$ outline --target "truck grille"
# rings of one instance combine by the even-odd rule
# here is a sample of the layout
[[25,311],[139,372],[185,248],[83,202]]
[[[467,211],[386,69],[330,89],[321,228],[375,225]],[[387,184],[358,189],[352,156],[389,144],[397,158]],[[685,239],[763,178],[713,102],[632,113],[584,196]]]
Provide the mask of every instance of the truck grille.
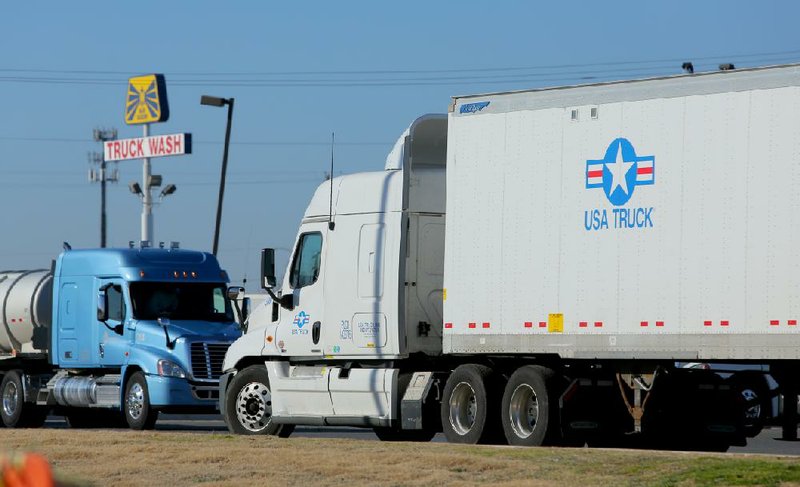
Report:
[[191,343],[191,364],[193,377],[196,379],[212,379],[217,380],[221,377],[224,357],[229,345],[224,343]]

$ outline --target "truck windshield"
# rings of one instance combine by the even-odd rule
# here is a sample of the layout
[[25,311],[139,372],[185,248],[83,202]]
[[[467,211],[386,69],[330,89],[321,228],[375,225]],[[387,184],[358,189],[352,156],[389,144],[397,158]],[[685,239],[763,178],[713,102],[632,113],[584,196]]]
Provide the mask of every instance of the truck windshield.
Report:
[[142,320],[154,320],[160,317],[164,317],[173,320],[191,320],[221,322],[228,322],[233,321],[233,315],[230,303],[226,296],[226,289],[224,284],[205,283],[170,283],[148,282],[131,282],[130,291],[134,318]]

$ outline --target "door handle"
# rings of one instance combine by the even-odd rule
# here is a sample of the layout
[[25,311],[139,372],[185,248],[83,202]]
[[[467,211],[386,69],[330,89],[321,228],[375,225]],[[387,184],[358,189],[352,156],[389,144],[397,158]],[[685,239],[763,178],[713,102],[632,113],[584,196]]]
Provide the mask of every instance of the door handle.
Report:
[[315,345],[319,343],[320,338],[321,326],[321,321],[317,321],[313,323],[312,328],[312,341]]

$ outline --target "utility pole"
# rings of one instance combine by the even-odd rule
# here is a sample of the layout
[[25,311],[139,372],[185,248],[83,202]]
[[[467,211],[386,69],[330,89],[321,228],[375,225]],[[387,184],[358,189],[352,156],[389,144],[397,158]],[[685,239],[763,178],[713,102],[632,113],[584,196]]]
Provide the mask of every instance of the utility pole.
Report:
[[[114,169],[107,174],[107,167],[103,152],[89,152],[89,163],[95,166],[99,166],[99,171],[93,168],[89,169],[89,182],[100,182],[101,186],[100,244],[101,248],[105,248],[107,240],[106,211],[106,182],[112,182],[116,183],[118,180],[118,170],[114,162]],[[115,128],[109,129],[98,129],[93,129],[93,139],[97,142],[105,142],[117,139],[117,131]]]

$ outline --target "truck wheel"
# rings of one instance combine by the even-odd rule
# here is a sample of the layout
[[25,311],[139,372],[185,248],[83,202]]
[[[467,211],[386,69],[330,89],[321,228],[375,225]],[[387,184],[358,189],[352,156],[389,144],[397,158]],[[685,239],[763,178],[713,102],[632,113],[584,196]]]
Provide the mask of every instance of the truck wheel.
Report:
[[145,375],[141,372],[135,372],[129,379],[126,385],[125,391],[124,412],[125,418],[129,427],[135,430],[148,430],[153,429],[158,418],[158,412],[152,408],[149,399],[149,394]]
[[559,392],[556,385],[557,381],[555,371],[544,367],[528,365],[520,368],[512,374],[506,386],[502,402],[502,424],[506,438],[511,445],[528,446],[554,445],[558,443],[559,424],[558,404]]
[[250,366],[235,375],[225,393],[225,411],[224,418],[229,430],[233,433],[248,435],[270,435],[282,437],[288,437],[294,429],[294,425],[276,424],[272,422],[272,399],[267,370],[262,366]]
[[768,383],[763,375],[743,373],[734,373],[728,380],[731,382],[731,386],[736,390],[742,403],[743,419],[743,431],[746,436],[751,438],[757,436],[763,428],[767,420],[771,415],[771,403]]
[[24,393],[22,381],[23,374],[18,371],[14,370],[5,374],[0,385],[0,396],[2,399],[2,405],[0,408],[0,416],[4,425],[11,428],[36,428],[40,427],[44,424],[47,414],[47,410],[31,404],[24,404]]
[[444,388],[441,406],[441,420],[444,434],[449,442],[470,444],[487,443],[495,443],[501,440],[502,432],[498,409],[501,389],[497,385],[498,379],[489,367],[473,364],[465,364],[455,369],[448,379]]

